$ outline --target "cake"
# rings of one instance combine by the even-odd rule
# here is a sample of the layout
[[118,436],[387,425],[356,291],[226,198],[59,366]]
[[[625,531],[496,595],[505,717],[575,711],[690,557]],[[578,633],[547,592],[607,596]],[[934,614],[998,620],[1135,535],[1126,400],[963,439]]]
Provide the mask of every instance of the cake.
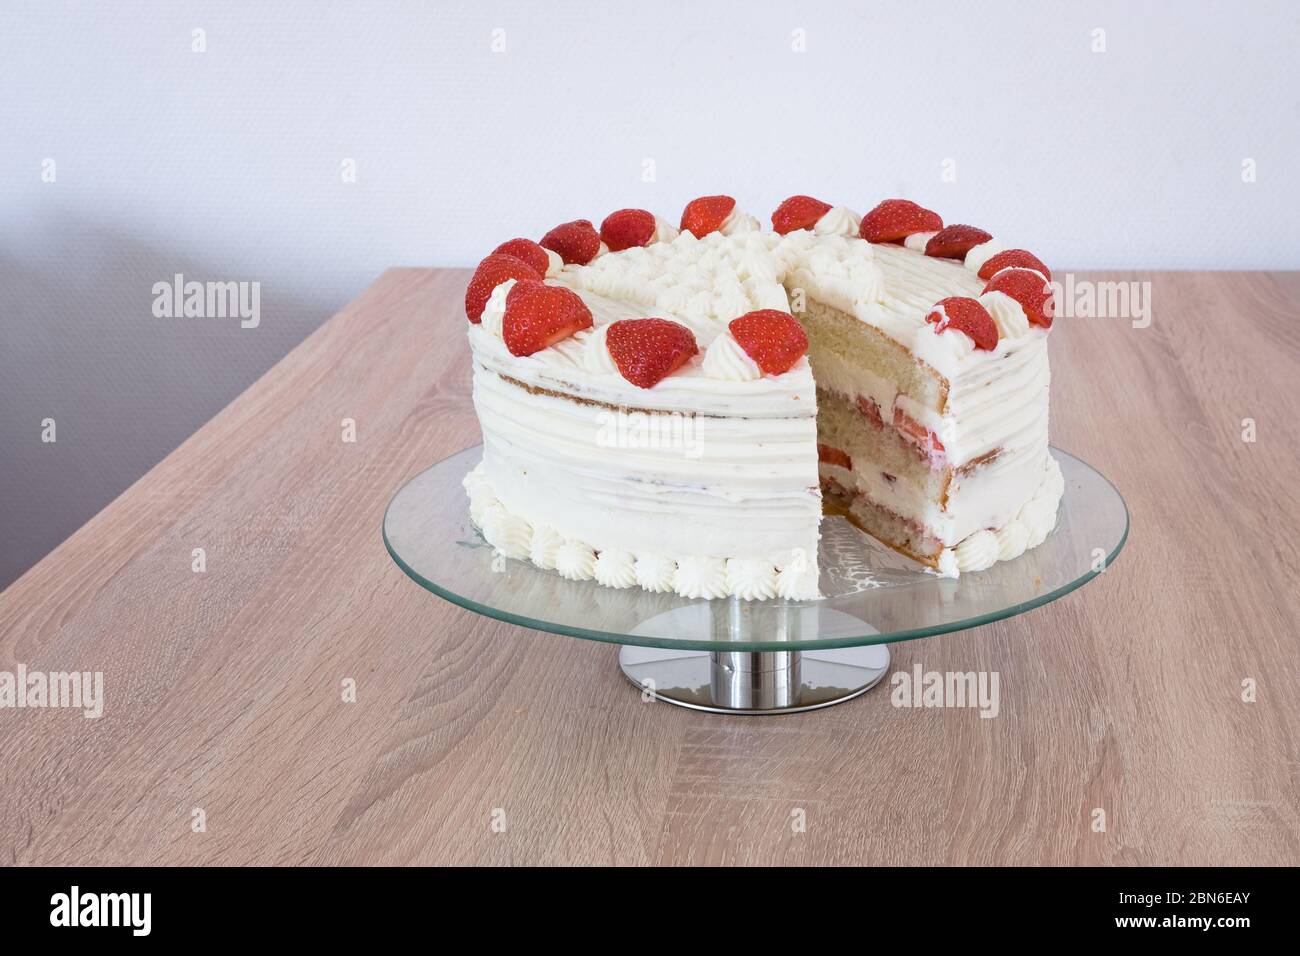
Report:
[[884,200],[864,215],[805,196],[790,197],[773,211],[770,232],[726,196],[705,196],[688,203],[677,227],[643,209],[617,210],[597,227],[585,219],[564,223],[540,238],[505,241],[479,264],[465,292],[475,408],[483,434],[483,460],[465,478],[472,520],[496,551],[575,580],[704,598],[811,600],[819,596],[817,549],[822,513],[838,512],[889,546],[946,577],[983,570],[1039,545],[1054,527],[1064,481],[1048,447],[1048,338],[1053,312],[1049,269],[1035,256],[968,225],[944,225],[937,214],[903,199]]

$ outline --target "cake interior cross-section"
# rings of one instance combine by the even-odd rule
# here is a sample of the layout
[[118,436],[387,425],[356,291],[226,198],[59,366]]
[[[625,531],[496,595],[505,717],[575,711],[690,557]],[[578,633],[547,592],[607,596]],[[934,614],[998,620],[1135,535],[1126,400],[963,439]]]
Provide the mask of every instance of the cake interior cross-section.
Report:
[[1054,310],[1050,270],[1031,252],[1000,244],[979,227],[944,224],[939,215],[905,199],[886,199],[864,215],[805,196],[790,197],[772,213],[770,232],[727,196],[705,196],[687,203],[678,227],[642,209],[618,209],[597,227],[585,219],[561,224],[536,241],[519,237],[504,242],[479,264],[465,292],[475,408],[483,434],[483,461],[464,478],[472,520],[495,550],[575,580],[704,598],[809,600],[819,597],[817,551],[822,513],[838,513],[889,546],[945,576],[980,571],[1039,545],[1054,527],[1064,481],[1048,447],[1049,336]]

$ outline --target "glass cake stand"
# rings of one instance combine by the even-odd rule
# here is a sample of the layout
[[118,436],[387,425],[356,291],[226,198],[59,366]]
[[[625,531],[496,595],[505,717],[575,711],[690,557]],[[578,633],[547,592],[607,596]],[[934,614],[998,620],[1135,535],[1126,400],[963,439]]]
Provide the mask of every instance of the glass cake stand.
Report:
[[1016,559],[955,579],[943,578],[885,547],[838,516],[825,517],[819,551],[823,599],[808,601],[695,600],[633,588],[618,590],[587,582],[573,582],[526,562],[497,555],[470,522],[462,478],[481,459],[481,445],[450,456],[412,479],[392,498],[383,521],[383,540],[395,563],[418,584],[447,601],[488,617],[530,628],[621,645],[620,665],[627,678],[649,696],[704,711],[743,714],[791,713],[825,707],[860,695],[883,678],[891,661],[887,644],[976,627],[1027,612],[1064,596],[1106,569],[1124,546],[1129,527],[1127,508],[1119,492],[1104,476],[1079,459],[1053,448],[1066,483],[1056,528],[1041,545]]

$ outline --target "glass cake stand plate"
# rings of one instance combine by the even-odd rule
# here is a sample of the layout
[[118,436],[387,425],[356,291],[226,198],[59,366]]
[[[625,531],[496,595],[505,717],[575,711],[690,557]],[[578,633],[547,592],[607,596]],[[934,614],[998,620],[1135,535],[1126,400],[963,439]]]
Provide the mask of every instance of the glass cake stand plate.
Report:
[[1056,528],[1041,545],[1018,558],[956,579],[944,578],[889,549],[836,515],[824,518],[819,549],[821,600],[700,600],[566,580],[554,572],[496,554],[470,522],[462,478],[481,459],[481,445],[454,454],[413,478],[392,498],[383,521],[383,540],[395,563],[418,584],[448,601],[488,617],[530,628],[621,645],[620,664],[625,675],[648,695],[682,706],[727,713],[790,713],[827,706],[862,694],[881,679],[889,667],[889,643],[973,628],[1035,609],[1073,591],[1109,567],[1126,541],[1130,521],[1122,496],[1103,475],[1070,454],[1054,449],[1066,485]]

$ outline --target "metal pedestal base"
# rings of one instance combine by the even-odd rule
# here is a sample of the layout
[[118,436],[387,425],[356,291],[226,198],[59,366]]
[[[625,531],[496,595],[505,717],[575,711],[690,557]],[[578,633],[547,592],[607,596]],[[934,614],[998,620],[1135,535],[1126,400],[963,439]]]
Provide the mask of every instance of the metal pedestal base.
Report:
[[619,662],[624,675],[644,693],[662,701],[698,710],[732,714],[772,714],[795,713],[830,706],[859,696],[879,682],[890,667],[889,648],[884,644],[844,649],[797,652],[711,652],[671,650],[626,645],[621,648]]

